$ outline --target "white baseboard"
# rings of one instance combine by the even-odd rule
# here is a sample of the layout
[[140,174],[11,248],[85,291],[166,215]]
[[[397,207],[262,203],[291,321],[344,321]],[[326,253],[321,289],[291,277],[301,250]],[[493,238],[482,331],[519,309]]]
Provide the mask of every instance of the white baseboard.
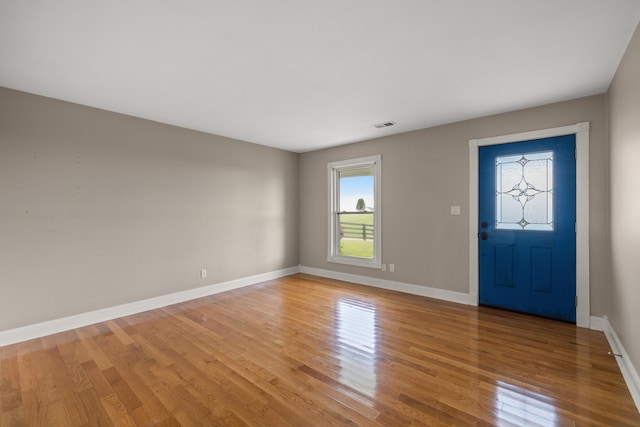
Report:
[[605,318],[596,316],[590,316],[590,322],[589,329],[593,330],[598,331],[604,332],[606,327],[605,320]]
[[606,337],[612,349],[612,353],[619,355],[615,357],[624,379],[639,412],[640,412],[640,377],[624,348],[611,324],[606,316],[603,318],[604,332]]
[[0,332],[0,346],[4,346],[65,331],[138,313],[190,300],[252,285],[262,282],[287,276],[298,272],[298,266],[280,270],[228,281],[188,290],[160,296],[71,316],[39,323]]
[[363,276],[303,266],[299,266],[299,272],[322,277],[365,285],[417,295],[468,305],[475,305],[470,294],[446,290],[424,286]]

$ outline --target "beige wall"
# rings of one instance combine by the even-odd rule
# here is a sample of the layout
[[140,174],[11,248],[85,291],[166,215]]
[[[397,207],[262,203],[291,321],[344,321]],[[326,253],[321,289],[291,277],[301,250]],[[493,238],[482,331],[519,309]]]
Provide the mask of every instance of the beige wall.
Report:
[[[469,292],[469,170],[469,140],[574,124],[586,121],[591,123],[590,141],[591,297],[591,315],[607,315],[609,272],[608,218],[608,151],[606,129],[605,94],[513,112],[302,154],[300,158],[300,263],[305,266],[386,279],[465,293]],[[396,263],[396,273],[327,263],[327,162],[378,154],[382,154],[382,187],[383,263]],[[450,205],[461,205],[462,216],[450,216]]]
[[611,242],[612,270],[610,287],[611,303],[608,313],[612,325],[636,369],[640,368],[640,272],[640,100],[640,29],[636,29],[635,35],[629,45],[608,92],[611,177]]
[[[298,155],[291,153],[0,88],[0,331],[34,323],[298,265]],[[208,269],[208,278],[200,280],[200,271]]]

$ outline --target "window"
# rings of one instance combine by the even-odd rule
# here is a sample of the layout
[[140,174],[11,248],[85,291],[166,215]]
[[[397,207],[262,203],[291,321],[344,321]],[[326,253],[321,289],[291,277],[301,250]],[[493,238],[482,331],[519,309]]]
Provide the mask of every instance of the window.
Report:
[[515,155],[496,157],[496,229],[534,230],[553,230],[553,151],[535,153],[525,153]]
[[380,191],[381,159],[380,155],[345,161],[328,163],[329,193],[329,248],[328,261],[366,267],[381,268],[381,250]]

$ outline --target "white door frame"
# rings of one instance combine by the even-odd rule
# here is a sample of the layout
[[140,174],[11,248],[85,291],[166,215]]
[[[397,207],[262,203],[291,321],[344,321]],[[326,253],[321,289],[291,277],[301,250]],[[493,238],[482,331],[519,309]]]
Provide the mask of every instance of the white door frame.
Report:
[[479,305],[479,280],[478,229],[479,202],[478,198],[479,180],[478,150],[480,146],[503,144],[572,134],[576,134],[576,292],[577,296],[576,307],[576,326],[590,328],[590,286],[589,261],[589,122],[582,122],[574,125],[479,139],[469,140],[469,192],[470,196],[469,205],[469,242],[469,289],[471,304]]

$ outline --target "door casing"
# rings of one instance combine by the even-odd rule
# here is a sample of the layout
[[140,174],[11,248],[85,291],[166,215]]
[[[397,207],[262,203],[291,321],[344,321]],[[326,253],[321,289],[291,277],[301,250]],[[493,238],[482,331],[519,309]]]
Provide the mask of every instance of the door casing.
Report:
[[576,326],[590,328],[590,292],[589,269],[589,122],[583,122],[572,125],[507,135],[469,140],[469,247],[469,291],[471,302],[475,305],[479,305],[479,282],[478,221],[479,210],[478,191],[479,180],[478,147],[483,146],[510,143],[572,134],[576,135],[576,243]]

